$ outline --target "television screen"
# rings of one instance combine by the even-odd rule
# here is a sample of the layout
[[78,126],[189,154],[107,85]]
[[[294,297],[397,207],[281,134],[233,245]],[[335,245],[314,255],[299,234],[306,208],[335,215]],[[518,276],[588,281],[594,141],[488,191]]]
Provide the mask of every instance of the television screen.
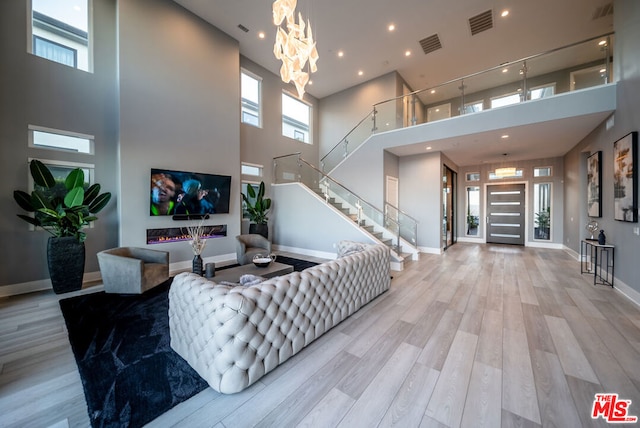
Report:
[[170,215],[179,218],[197,218],[208,214],[229,213],[231,176],[159,169],[151,169],[150,192],[150,216]]

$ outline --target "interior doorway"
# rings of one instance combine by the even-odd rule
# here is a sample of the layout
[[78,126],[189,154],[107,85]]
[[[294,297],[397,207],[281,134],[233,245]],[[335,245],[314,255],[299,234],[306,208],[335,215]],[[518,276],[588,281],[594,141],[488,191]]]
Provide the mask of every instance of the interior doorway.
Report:
[[487,186],[487,243],[494,243],[518,245],[524,245],[525,223],[525,184],[504,184],[502,185],[491,185]]
[[456,226],[455,222],[456,204],[456,185],[457,173],[455,172],[445,165],[443,165],[442,186],[442,207],[443,211],[442,220],[442,233],[443,249],[445,250],[456,242]]

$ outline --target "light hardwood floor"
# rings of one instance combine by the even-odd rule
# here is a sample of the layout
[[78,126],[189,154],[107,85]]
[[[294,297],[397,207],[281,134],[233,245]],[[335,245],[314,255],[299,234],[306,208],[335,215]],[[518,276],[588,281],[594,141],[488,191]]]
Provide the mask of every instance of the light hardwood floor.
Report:
[[[640,309],[610,287],[592,285],[592,276],[581,275],[578,262],[563,251],[517,247],[457,243],[440,256],[423,254],[419,262],[410,262],[402,272],[395,272],[390,290],[246,390],[228,397],[207,389],[148,424],[152,427],[247,427],[251,426],[350,427],[398,426],[403,427],[559,427],[610,426],[601,419],[590,419],[595,392],[618,393],[621,399],[632,400],[629,414],[640,417]],[[84,396],[58,304],[59,296],[46,292],[0,299],[0,427],[88,426]]]

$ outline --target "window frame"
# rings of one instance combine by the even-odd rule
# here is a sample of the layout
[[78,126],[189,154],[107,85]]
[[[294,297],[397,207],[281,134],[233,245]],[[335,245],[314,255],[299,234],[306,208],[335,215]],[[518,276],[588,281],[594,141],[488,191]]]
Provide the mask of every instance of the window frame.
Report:
[[[281,117],[282,135],[287,138],[300,142],[311,145],[313,144],[312,123],[312,110],[313,106],[309,103],[297,97],[288,91],[284,90],[283,89],[281,99]],[[308,108],[308,125],[290,116],[285,115],[284,110],[284,96],[291,98],[293,101],[298,102],[304,105]],[[304,135],[305,131],[308,136],[308,141],[296,137],[295,131],[299,131]],[[285,125],[288,125],[292,127],[294,132],[293,135],[289,135],[285,134]]]
[[[28,127],[28,147],[45,150],[51,150],[66,153],[89,155],[95,155],[95,137],[92,135],[79,133],[77,132],[62,130],[29,124]],[[35,143],[35,139],[34,132],[39,132],[63,136],[67,137],[85,139],[89,140],[89,151],[87,152],[60,147],[40,145]]]
[[[26,15],[27,21],[26,30],[27,34],[26,41],[27,42],[26,51],[30,54],[51,62],[63,65],[78,70],[90,73],[93,73],[94,67],[94,38],[93,23],[94,19],[93,6],[93,0],[86,0],[87,10],[87,26],[86,37],[87,59],[86,69],[78,66],[78,51],[74,47],[62,44],[54,40],[52,40],[34,33],[33,29],[34,25],[33,6],[33,0],[26,0],[26,7],[27,11]],[[63,46],[71,50],[76,50],[75,59],[75,66],[71,66],[36,54],[34,48],[34,37],[38,37],[51,43]],[[75,34],[75,39],[82,39],[79,34]],[[73,40],[70,37],[64,37],[69,40]],[[55,18],[49,17],[50,18],[55,20]],[[67,24],[63,22],[61,24]]]
[[[533,168],[533,177],[536,178],[546,179],[547,178],[553,177],[553,167],[551,166],[539,166]],[[548,169],[550,174],[546,175],[536,175],[537,170],[545,170],[543,169]]]
[[[241,175],[243,175],[253,177],[263,177],[264,173],[264,166],[260,164],[257,164],[245,162],[241,162]],[[258,174],[252,174],[244,171],[244,167],[253,168],[254,168],[258,170]]]
[[[241,123],[242,123],[259,128],[263,127],[262,117],[263,117],[262,111],[263,99],[262,94],[263,78],[246,69],[241,67],[240,72],[241,88],[240,92],[241,98]],[[257,82],[258,88],[258,99],[257,106],[253,107],[254,102],[242,96],[242,76],[243,74],[249,78],[253,79]],[[257,124],[252,123],[244,120],[245,113],[249,114],[249,112],[244,110],[246,109],[250,111],[257,111]]]

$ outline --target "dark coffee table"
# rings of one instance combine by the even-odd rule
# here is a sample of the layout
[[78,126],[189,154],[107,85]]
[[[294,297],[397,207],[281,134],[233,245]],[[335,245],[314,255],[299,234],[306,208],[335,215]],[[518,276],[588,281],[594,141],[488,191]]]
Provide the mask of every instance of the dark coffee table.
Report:
[[209,279],[215,282],[221,282],[223,281],[237,283],[242,275],[249,274],[267,278],[284,275],[293,271],[293,266],[276,262],[272,262],[268,267],[256,267],[253,263],[232,268],[227,269],[217,270],[214,277]]

